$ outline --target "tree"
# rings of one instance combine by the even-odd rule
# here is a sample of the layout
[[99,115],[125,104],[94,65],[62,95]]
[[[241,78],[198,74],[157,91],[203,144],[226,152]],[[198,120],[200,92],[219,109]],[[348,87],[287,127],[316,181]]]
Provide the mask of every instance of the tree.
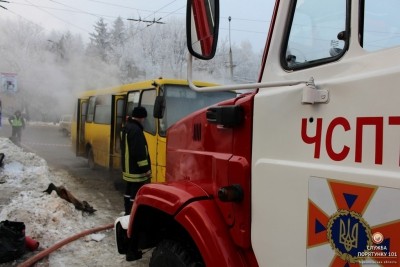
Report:
[[107,28],[107,24],[105,23],[103,18],[100,18],[98,22],[94,25],[95,32],[94,33],[90,33],[90,43],[88,47],[89,54],[91,55],[100,57],[104,62],[108,62],[109,58],[109,56],[112,50],[111,41],[111,35],[108,30]]
[[[74,35],[69,32],[54,31],[47,35],[43,28],[24,20],[10,21],[0,18],[0,71],[17,73],[19,93],[13,95],[0,92],[5,113],[12,113],[14,108],[25,108],[30,110],[32,119],[49,119],[50,115],[56,117],[66,113],[72,113],[76,99],[76,93],[85,90],[103,88],[144,79],[152,79],[160,76],[174,78],[185,78],[186,57],[188,52],[186,48],[185,24],[183,20],[174,18],[164,20],[165,24],[153,24],[149,26],[138,22],[125,25],[121,18],[116,18],[110,31],[102,18],[94,24],[94,32],[90,34],[90,43],[85,46],[80,35]],[[224,83],[256,81],[262,54],[254,53],[250,42],[243,42],[240,46],[232,45],[234,66],[234,82],[230,77],[228,61],[229,49],[228,40],[220,39],[215,59],[208,61],[195,60],[193,68],[193,79]]]
[[121,17],[118,17],[114,22],[113,27],[111,30],[110,34],[111,36],[111,43],[112,47],[123,47],[126,40],[126,32],[125,25]]

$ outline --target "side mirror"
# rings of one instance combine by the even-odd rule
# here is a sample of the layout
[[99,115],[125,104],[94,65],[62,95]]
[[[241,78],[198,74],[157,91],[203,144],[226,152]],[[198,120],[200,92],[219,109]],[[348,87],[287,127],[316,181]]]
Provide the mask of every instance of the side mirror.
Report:
[[165,100],[163,96],[157,96],[155,100],[155,102],[153,112],[153,117],[158,119],[163,118],[164,114],[165,106]]
[[187,3],[186,26],[187,44],[189,52],[195,57],[207,60],[212,59],[215,55],[218,37],[219,19],[219,0],[188,0]]

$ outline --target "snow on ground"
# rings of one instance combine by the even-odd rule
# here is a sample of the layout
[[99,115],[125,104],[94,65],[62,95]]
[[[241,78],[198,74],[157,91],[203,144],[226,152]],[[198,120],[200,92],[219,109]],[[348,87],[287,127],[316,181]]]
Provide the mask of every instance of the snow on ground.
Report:
[[[32,252],[27,252],[20,260],[2,264],[0,266],[16,266],[44,249],[48,248],[64,239],[68,238],[85,230],[113,223],[115,219],[120,215],[104,198],[106,209],[99,210],[92,214],[88,214],[78,210],[70,203],[62,199],[53,191],[50,195],[43,192],[51,182],[58,186],[63,185],[68,189],[67,182],[72,180],[67,172],[50,170],[45,160],[33,153],[25,152],[6,138],[0,138],[0,152],[5,153],[4,165],[0,170],[0,221],[7,220],[25,222],[26,235],[40,242],[39,250]],[[124,255],[118,254],[115,243],[114,233],[112,229],[87,236],[67,245],[52,253],[49,257],[38,262],[35,266],[148,266],[148,255],[145,255],[144,259],[134,263],[125,261]],[[86,200],[77,192],[72,193],[80,200]],[[92,202],[93,198],[89,203],[98,209]]]

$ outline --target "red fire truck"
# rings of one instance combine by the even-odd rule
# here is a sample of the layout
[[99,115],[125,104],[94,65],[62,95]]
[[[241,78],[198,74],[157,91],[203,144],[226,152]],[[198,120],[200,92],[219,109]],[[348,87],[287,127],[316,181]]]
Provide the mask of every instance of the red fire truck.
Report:
[[[258,83],[197,88],[193,84],[191,89],[213,91],[256,88],[255,92],[243,94],[236,98],[196,112],[176,123],[168,132],[166,182],[162,184],[150,184],[141,188],[135,200],[131,215],[116,219],[115,228],[119,252],[126,255],[128,261],[140,258],[144,249],[154,248],[149,266],[207,266],[211,267],[256,266],[400,266],[400,86],[400,21],[398,17],[400,1],[388,0],[383,1],[363,0],[356,1],[302,0],[281,1],[276,0]],[[210,60],[214,55],[218,38],[219,0],[188,0],[187,24],[189,56],[188,81],[192,80],[191,67],[192,56]]]

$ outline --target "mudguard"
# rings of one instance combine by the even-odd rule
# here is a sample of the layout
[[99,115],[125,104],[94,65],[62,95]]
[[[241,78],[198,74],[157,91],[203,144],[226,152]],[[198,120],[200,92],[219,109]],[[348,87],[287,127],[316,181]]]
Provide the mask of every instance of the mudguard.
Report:
[[[135,219],[137,208],[142,205],[152,207],[162,211],[174,217],[178,211],[185,203],[194,199],[209,198],[209,196],[200,186],[188,181],[176,182],[165,184],[155,183],[147,184],[141,187],[137,194],[131,210],[131,215],[129,219],[129,226],[132,226]],[[129,239],[131,237],[132,227],[128,227],[128,234]]]
[[175,217],[175,218],[189,233],[195,242],[202,256],[206,266],[230,267],[249,266],[246,262],[245,258],[244,251],[235,246],[229,233],[229,229],[225,223],[223,218],[213,199],[192,202],[184,207]]
[[[142,187],[136,197],[131,213],[129,225],[132,226],[137,208],[142,205],[150,206],[160,210],[174,217],[176,221],[182,225],[190,235],[196,244],[205,262],[206,266],[230,267],[243,266],[247,266],[244,253],[235,246],[229,233],[229,229],[225,223],[221,214],[213,199],[203,190],[199,186],[188,181],[165,184],[149,184]],[[131,226],[128,230],[129,238],[133,231]]]

